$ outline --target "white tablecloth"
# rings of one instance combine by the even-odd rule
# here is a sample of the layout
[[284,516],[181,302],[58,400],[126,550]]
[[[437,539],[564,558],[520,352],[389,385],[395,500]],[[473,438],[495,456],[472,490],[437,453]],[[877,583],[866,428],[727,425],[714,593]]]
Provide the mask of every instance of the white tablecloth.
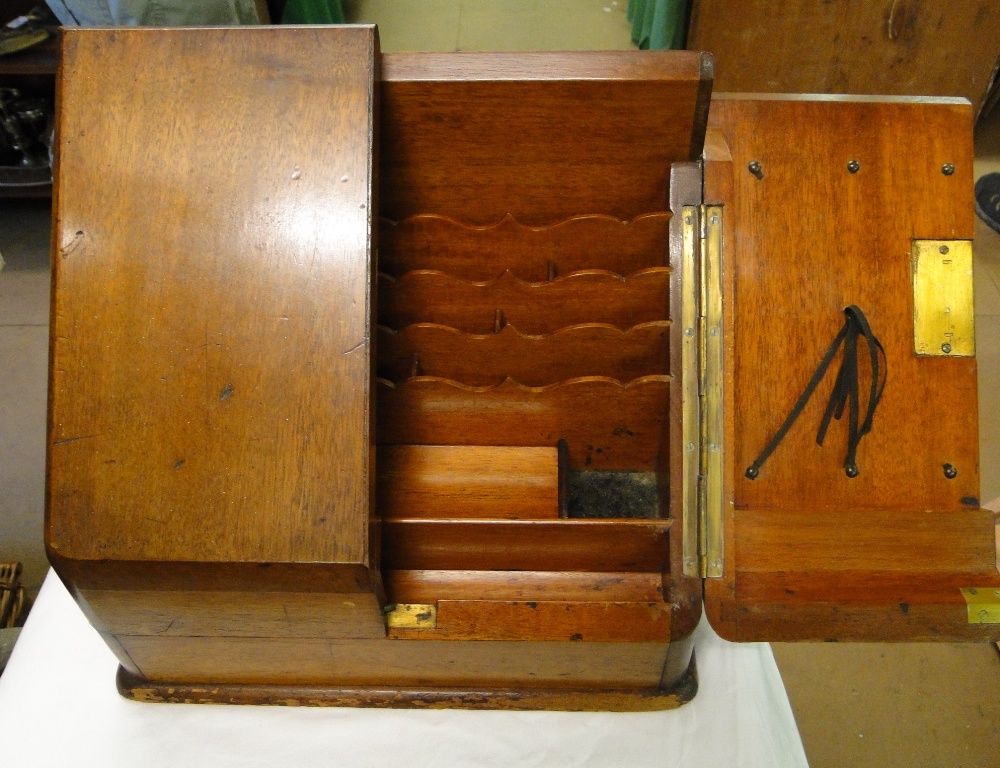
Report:
[[557,766],[757,767],[806,766],[805,756],[777,667],[768,644],[732,644],[719,639],[704,620],[697,630],[696,647],[700,686],[695,700],[673,711],[646,713],[597,713],[376,710],[133,703],[118,696],[115,687],[116,659],[84,617],[56,576],[50,571],[0,682],[0,750],[3,766],[100,768],[178,766],[310,768],[314,766],[420,767],[477,766]]

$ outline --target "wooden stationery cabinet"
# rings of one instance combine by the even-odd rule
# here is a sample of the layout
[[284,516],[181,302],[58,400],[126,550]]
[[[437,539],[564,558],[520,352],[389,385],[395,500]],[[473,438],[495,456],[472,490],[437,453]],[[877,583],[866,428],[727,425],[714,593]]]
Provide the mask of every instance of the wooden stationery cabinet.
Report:
[[712,57],[688,52],[380,55],[374,27],[66,31],[59,83],[46,540],[54,567],[120,661],[120,691],[139,700],[633,710],[677,706],[696,692],[691,636],[704,604],[715,629],[730,639],[988,639],[998,632],[995,517],[979,508],[974,333],[971,327],[971,109],[965,101],[711,96]]

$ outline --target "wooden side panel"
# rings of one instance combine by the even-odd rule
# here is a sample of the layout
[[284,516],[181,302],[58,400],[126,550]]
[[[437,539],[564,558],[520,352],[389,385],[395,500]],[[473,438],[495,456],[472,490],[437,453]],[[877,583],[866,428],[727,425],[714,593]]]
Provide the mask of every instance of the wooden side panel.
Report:
[[48,542],[62,556],[92,559],[368,562],[370,342],[373,303],[370,299],[373,104],[375,37],[373,28],[347,28],[318,35],[310,30],[87,30],[66,32],[61,84],[52,329]]
[[490,225],[510,214],[523,224],[549,224],[579,214],[602,213],[626,220],[643,213],[665,210],[670,163],[696,159],[700,153],[711,78],[711,58],[706,53],[644,52],[533,53],[387,54],[382,58],[381,213],[396,221],[415,214],[439,213],[469,224]]
[[383,638],[386,632],[379,601],[372,592],[245,592],[200,590],[192,583],[192,589],[156,592],[127,589],[78,592],[78,599],[85,603],[87,616],[100,630],[118,635],[140,635],[182,637],[260,637],[291,638],[300,637]]
[[817,3],[812,0],[694,0],[687,44],[690,49],[712,51],[716,58],[716,91],[746,92],[873,94],[964,96],[978,109],[987,95],[1000,52],[1000,6],[993,0],[950,0],[947,4],[914,0],[861,0]]
[[[706,196],[725,203],[726,230],[725,265],[730,293],[732,347],[727,348],[731,486],[724,579],[705,583],[718,631],[733,639],[903,639],[910,637],[966,638],[999,634],[996,628],[968,626],[958,587],[997,584],[994,514],[979,511],[975,358],[917,357],[914,352],[910,249],[911,239],[972,239],[972,109],[959,102],[723,97],[713,103],[712,122],[732,155],[731,194],[725,174],[716,166],[707,177]],[[797,421],[752,481],[743,474],[777,431],[844,322],[844,307],[860,306],[884,347],[888,379],[871,431],[859,444],[856,478],[844,472],[847,415],[832,424],[823,446],[816,444],[816,433],[833,386],[839,357]],[[939,605],[924,586],[947,573],[955,574],[944,612],[901,611],[897,606]],[[892,611],[868,599],[888,580],[894,583]],[[862,364],[860,378],[863,406],[872,372]],[[786,582],[813,583],[808,601]],[[843,621],[863,603],[869,606],[855,620]],[[760,179],[747,168],[752,161],[759,163]],[[946,463],[958,468],[956,477],[945,474]],[[893,574],[912,575],[904,585]],[[806,607],[797,617],[793,604]]]
[[654,470],[668,404],[669,376],[647,376],[625,385],[615,380],[597,377],[578,378],[546,387],[530,388],[509,380],[496,387],[469,387],[433,377],[415,377],[397,386],[380,379],[378,383],[378,444],[555,446],[561,438],[568,442],[571,465],[573,469]]
[[581,270],[604,269],[623,276],[651,267],[667,266],[665,243],[670,213],[647,213],[626,222],[604,214],[575,216],[546,227],[530,227],[519,224],[510,214],[491,226],[473,227],[441,215],[415,215],[397,223],[383,219],[380,228],[380,270],[397,276],[414,269],[438,270],[460,278],[476,281],[495,279],[508,270],[524,281],[539,281]]
[[461,686],[590,689],[658,688],[667,653],[667,645],[661,642],[619,643],[597,643],[541,641],[508,642],[500,641],[458,642],[443,640],[411,641],[380,641],[309,639],[198,638],[123,636],[118,640],[148,680],[165,682],[202,681],[213,683],[328,685],[332,679],[342,686],[365,685],[393,688],[417,686]]
[[397,330],[414,323],[432,323],[449,326],[468,333],[482,334],[495,332],[498,318],[526,334],[554,333],[563,327],[586,323],[604,323],[625,330],[639,324],[661,320],[666,318],[670,270],[667,266],[640,271],[625,278],[604,270],[596,270],[571,274],[545,282],[524,282],[508,272],[492,282],[471,282],[435,271],[412,271],[396,280],[382,273],[378,275],[379,323]]
[[507,377],[532,388],[584,376],[602,376],[626,382],[649,375],[664,375],[668,373],[669,320],[640,324],[624,331],[607,324],[592,323],[565,327],[551,334],[534,336],[521,333],[514,325],[506,325],[498,333],[475,335],[462,332],[450,327],[433,324],[410,325],[397,333],[382,326],[378,329],[379,375],[397,383],[415,375],[439,376],[473,386],[500,385]]

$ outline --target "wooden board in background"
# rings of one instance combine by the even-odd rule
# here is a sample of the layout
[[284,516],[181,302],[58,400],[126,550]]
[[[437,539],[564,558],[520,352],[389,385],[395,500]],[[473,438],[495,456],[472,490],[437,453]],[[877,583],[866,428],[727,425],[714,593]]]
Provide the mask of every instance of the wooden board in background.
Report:
[[971,100],[977,114],[988,94],[1000,57],[1000,4],[993,0],[950,0],[936,3],[919,0],[856,0],[852,2],[817,2],[813,0],[693,0],[687,48],[713,52],[716,61],[715,92],[813,93],[934,96],[961,96]]

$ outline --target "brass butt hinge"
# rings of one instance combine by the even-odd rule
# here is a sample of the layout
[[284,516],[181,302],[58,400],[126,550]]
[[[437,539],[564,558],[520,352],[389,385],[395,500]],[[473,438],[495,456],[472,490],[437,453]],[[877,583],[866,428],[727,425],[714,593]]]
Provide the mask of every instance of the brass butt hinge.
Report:
[[683,571],[686,576],[716,578],[722,576],[724,544],[723,539],[723,444],[722,377],[723,355],[722,298],[722,206],[683,206],[682,213],[682,309],[682,427],[684,448],[682,457],[683,551]]

